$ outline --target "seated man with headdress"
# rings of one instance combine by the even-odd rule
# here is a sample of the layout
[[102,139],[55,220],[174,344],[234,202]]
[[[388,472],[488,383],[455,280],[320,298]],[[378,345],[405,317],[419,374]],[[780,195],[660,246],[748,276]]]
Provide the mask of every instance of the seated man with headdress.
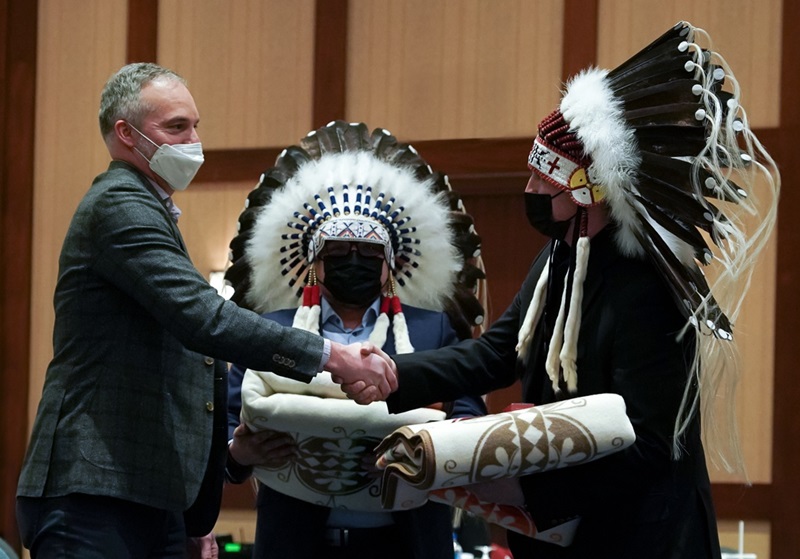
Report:
[[[463,338],[483,319],[472,285],[464,285],[464,279],[483,276],[471,262],[479,255],[480,240],[443,174],[433,173],[415,151],[379,128],[370,135],[365,126],[337,122],[312,133],[297,146],[286,150],[251,195],[237,239],[233,240],[234,264],[229,274],[241,303],[265,313],[264,317],[345,343],[369,341],[391,354],[444,347],[460,340],[444,309],[448,309]],[[382,401],[365,408],[350,400],[324,371],[310,385],[287,381],[267,371],[247,371],[234,364],[229,379],[229,480],[242,483],[253,470],[259,483],[255,557],[450,558],[453,554],[451,508],[431,501],[411,510],[382,510],[374,449],[382,438],[402,425],[487,413],[479,395],[391,416]]]

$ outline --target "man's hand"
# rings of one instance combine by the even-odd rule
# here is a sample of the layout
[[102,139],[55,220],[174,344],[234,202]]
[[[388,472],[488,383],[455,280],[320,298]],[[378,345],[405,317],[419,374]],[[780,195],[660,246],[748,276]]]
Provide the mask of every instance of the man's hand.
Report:
[[331,356],[325,368],[331,372],[334,381],[342,385],[342,390],[352,399],[361,404],[367,404],[380,400],[384,400],[398,387],[397,372],[394,363],[381,349],[368,342],[357,344],[345,345],[334,342],[331,345]]
[[187,557],[190,559],[218,559],[219,555],[219,549],[215,535],[213,532],[205,536],[194,538],[188,538],[186,543],[187,545]]
[[297,447],[293,438],[287,434],[279,431],[267,430],[256,432],[251,431],[247,425],[242,423],[234,430],[233,439],[229,446],[230,455],[237,463],[243,466],[263,466],[271,468],[279,468],[286,464],[290,459],[297,454]]

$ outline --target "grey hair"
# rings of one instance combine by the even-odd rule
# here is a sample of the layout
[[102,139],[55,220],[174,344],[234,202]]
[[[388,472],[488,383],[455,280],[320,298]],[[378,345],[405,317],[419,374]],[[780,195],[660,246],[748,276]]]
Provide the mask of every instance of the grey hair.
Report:
[[121,119],[131,121],[135,126],[139,126],[144,114],[151,108],[141,101],[141,91],[144,86],[153,81],[159,79],[173,80],[185,84],[185,80],[173,71],[153,63],[132,63],[123,67],[110,77],[105,85],[101,94],[99,117],[100,132],[104,138],[110,134],[116,122]]

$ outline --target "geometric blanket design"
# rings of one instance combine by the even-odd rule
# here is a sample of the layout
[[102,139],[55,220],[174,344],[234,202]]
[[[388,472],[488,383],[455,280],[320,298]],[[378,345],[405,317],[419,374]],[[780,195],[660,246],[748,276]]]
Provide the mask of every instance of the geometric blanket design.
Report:
[[517,532],[533,538],[537,532],[533,520],[524,507],[494,503],[487,503],[482,501],[467,488],[463,486],[434,490],[429,493],[429,500],[445,504],[462,509],[484,519],[489,523],[498,525],[503,528]]
[[390,414],[384,401],[363,406],[349,400],[327,372],[320,373],[308,384],[269,373],[247,370],[242,385],[242,420],[253,431],[269,429],[286,433],[293,437],[298,447],[298,454],[279,468],[256,467],[253,474],[259,481],[277,491],[304,501],[329,507],[361,511],[382,511],[380,479],[367,475],[361,465],[362,456],[374,456],[374,450],[381,439],[403,425],[442,420],[446,417],[443,412],[426,408],[414,410],[400,414]]
[[619,451],[633,444],[636,436],[625,412],[624,400],[618,394],[599,394],[479,417],[403,426],[388,436],[378,446],[378,467],[383,468],[382,500],[384,507],[394,509],[416,508],[429,499],[467,508],[489,521],[530,536],[535,535],[535,528],[524,509],[493,503],[481,503],[463,487],[508,477],[516,477],[585,463]]

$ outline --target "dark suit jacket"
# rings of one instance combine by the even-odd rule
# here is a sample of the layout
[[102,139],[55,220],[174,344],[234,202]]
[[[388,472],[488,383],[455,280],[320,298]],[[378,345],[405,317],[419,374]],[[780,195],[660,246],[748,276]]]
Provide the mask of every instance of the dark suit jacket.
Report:
[[[47,370],[43,391],[18,487],[19,497],[54,497],[76,492],[114,497],[162,509],[184,511],[194,502],[209,464],[208,492],[218,508],[225,454],[226,361],[235,361],[307,381],[315,374],[321,359],[323,342],[320,337],[280,326],[221,298],[192,265],[178,229],[150,182],[130,165],[116,161],[96,179],[77,208],[62,247],[55,297],[54,357]],[[212,425],[217,414],[217,436],[222,441],[211,460]],[[216,518],[217,510],[212,504],[207,522]]]
[[[714,512],[697,416],[685,436],[683,456],[677,461],[670,458],[674,422],[688,376],[694,338],[690,335],[680,344],[675,336],[685,323],[666,286],[653,266],[643,260],[627,258],[618,253],[608,228],[592,240],[583,304],[578,350],[578,395],[612,392],[623,396],[638,440],[627,450],[586,465],[521,478],[527,506],[541,530],[580,514],[582,519],[572,547],[562,548],[508,533],[514,558],[534,557],[538,559],[599,557],[641,559],[718,558],[720,553]],[[545,343],[550,338],[542,333],[548,320],[543,320],[535,334],[529,363],[519,364],[515,351],[518,332],[549,251],[545,251],[536,262],[510,307],[481,338],[438,351],[396,356],[400,389],[387,399],[391,411],[397,412],[461,394],[467,389],[485,392],[508,385],[521,377],[523,401],[542,405],[567,395],[555,396],[544,369]]]
[[[260,556],[314,559],[330,513],[330,508],[312,504],[284,495],[260,484],[258,499],[258,512],[256,542],[256,554]],[[435,503],[429,503],[418,509],[393,514],[395,522],[407,537],[409,559],[422,559],[451,558],[453,554],[451,513],[449,507]],[[408,325],[410,340],[416,351],[443,347],[457,342],[457,336],[445,314],[403,305],[404,314]],[[241,408],[241,384],[245,369],[234,364],[229,375],[229,437],[239,422],[239,412]],[[456,399],[451,417],[483,416],[487,411],[480,396],[469,396]],[[263,315],[282,324],[291,324],[296,308]],[[391,355],[395,350],[393,332],[390,327],[383,349]],[[298,526],[303,526],[299,533]]]

